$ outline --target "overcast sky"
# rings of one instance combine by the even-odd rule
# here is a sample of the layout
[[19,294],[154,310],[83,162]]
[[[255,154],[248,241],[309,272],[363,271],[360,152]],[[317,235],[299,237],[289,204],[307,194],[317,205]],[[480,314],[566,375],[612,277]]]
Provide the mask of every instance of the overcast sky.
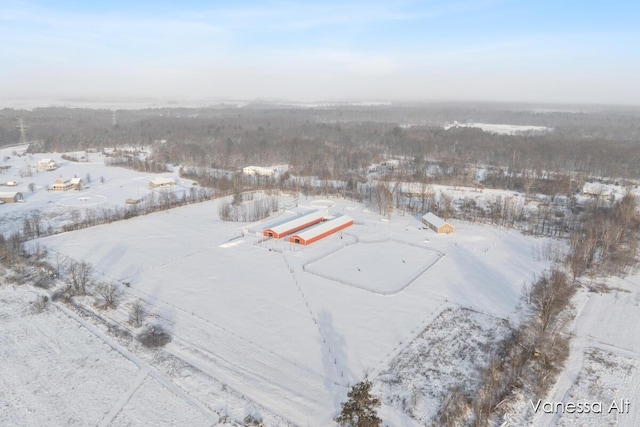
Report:
[[46,0],[24,1],[0,0],[0,98],[124,97],[265,99],[316,100],[414,101],[469,100],[626,104],[640,104],[640,1],[489,0],[363,1],[195,1],[191,0],[129,1]]

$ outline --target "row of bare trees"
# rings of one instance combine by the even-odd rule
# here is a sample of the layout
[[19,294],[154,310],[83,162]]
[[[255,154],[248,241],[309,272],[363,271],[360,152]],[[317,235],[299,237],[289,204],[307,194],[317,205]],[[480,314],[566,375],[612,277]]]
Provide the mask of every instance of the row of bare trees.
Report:
[[230,221],[252,222],[261,220],[267,217],[279,209],[279,201],[277,197],[271,197],[245,202],[242,201],[241,193],[238,193],[241,197],[236,197],[232,200],[221,201],[219,207],[219,215],[221,220]]
[[554,268],[523,289],[523,297],[529,310],[528,318],[516,328],[511,333],[499,346],[499,352],[493,355],[488,364],[481,370],[479,383],[473,394],[466,394],[459,388],[450,390],[438,413],[438,423],[443,426],[460,426],[469,425],[477,427],[485,427],[500,422],[512,402],[519,398],[523,393],[529,396],[544,396],[560,372],[569,353],[569,338],[564,332],[565,324],[572,318],[569,310],[571,299],[576,291],[576,284],[569,280],[564,272]]
[[[91,264],[85,261],[78,261],[56,253],[53,265],[47,260],[48,254],[46,249],[36,245],[30,251],[26,251],[21,242],[23,238],[16,234],[15,238],[6,239],[0,233],[0,265],[6,267],[8,272],[12,273],[11,279],[20,285],[32,285],[49,291],[49,295],[40,294],[29,305],[31,314],[38,314],[47,310],[51,301],[61,301],[86,314],[91,313],[91,308],[88,304],[101,310],[117,309],[125,295],[122,286],[115,282],[96,279],[96,272]],[[128,305],[128,326],[139,330],[135,337],[143,346],[151,348],[160,347],[171,341],[171,335],[168,329],[156,322],[147,323],[149,313],[144,303],[137,298]],[[132,331],[121,329],[123,325],[108,323],[110,331],[112,327],[130,336]],[[99,321],[107,322],[106,318],[98,316]]]
[[636,213],[637,201],[633,194],[627,193],[621,200],[608,203],[601,199],[597,199],[586,205],[582,216],[582,220],[570,236],[569,241],[570,249],[567,261],[574,278],[586,274],[597,275],[624,275],[636,266],[637,262],[638,239],[640,235],[640,221]]
[[638,266],[637,248],[640,231],[640,223],[636,210],[638,201],[630,192],[620,200],[611,202],[597,198],[589,203],[577,218],[575,226],[569,237],[569,249],[566,255],[566,266],[568,273],[557,267],[541,276],[533,283],[523,288],[523,298],[529,310],[529,316],[499,346],[500,350],[482,370],[480,383],[472,396],[459,389],[452,390],[440,409],[438,422],[446,426],[472,425],[482,427],[500,423],[512,401],[523,395],[543,397],[560,372],[569,353],[569,338],[565,331],[566,324],[572,317],[571,300],[580,284],[577,279],[585,275],[626,275]]

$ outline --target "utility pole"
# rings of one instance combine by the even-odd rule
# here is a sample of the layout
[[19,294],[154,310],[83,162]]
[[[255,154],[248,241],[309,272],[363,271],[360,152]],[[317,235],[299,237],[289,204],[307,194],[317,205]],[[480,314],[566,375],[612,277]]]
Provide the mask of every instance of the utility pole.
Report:
[[20,143],[23,144],[27,143],[26,130],[27,128],[28,130],[28,126],[25,125],[22,117],[17,117],[18,125],[16,126],[20,133]]

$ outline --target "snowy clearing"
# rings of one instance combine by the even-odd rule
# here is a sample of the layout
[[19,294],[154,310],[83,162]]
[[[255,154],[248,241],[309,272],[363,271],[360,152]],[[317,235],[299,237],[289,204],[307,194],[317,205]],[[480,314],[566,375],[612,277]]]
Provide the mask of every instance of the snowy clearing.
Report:
[[[43,313],[33,314],[30,310],[30,303],[39,294],[31,291],[24,291],[2,287],[0,293],[0,356],[3,362],[0,366],[0,417],[5,425],[110,425],[113,418],[125,406],[128,418],[144,420],[155,410],[162,410],[165,417],[152,425],[175,425],[174,421],[184,420],[195,426],[210,426],[217,423],[159,384],[154,391],[139,387],[141,380],[149,380],[148,370],[135,359],[129,358],[127,353],[119,350],[79,323],[53,303]],[[133,393],[133,403],[128,402]]]
[[[348,201],[333,199],[329,214],[342,214],[346,209],[357,222],[342,239],[337,233],[305,248],[277,239],[264,240],[252,232],[261,225],[223,222],[218,219],[217,201],[188,206],[115,223],[38,239],[37,243],[48,248],[53,259],[57,254],[91,262],[96,268],[98,277],[127,283],[126,294],[144,299],[158,317],[171,326],[174,339],[165,349],[241,395],[296,424],[327,425],[343,400],[350,385],[362,379],[367,372],[380,371],[446,306],[461,306],[502,318],[517,315],[521,286],[547,266],[547,262],[531,256],[549,241],[527,237],[517,232],[456,222],[456,234],[443,237],[423,228],[419,220],[409,216],[392,216],[389,222],[380,222],[380,216]],[[371,277],[378,276],[375,291],[393,290],[415,277],[402,292],[384,296],[303,271],[303,266],[312,263],[318,272],[342,275],[358,258],[370,267]],[[411,271],[401,276],[391,262],[403,263]],[[312,199],[302,203],[314,208]],[[382,240],[383,244],[363,243]],[[320,262],[330,263],[318,268]]]
[[[0,160],[7,169],[0,169],[0,183],[14,181],[17,185],[13,187],[0,187],[0,191],[14,191],[21,192],[24,198],[24,203],[7,203],[0,205],[0,233],[8,234],[21,229],[25,217],[35,212],[40,214],[46,227],[56,228],[73,222],[73,214],[83,216],[86,211],[112,207],[124,208],[127,198],[147,200],[152,197],[158,197],[158,193],[170,191],[181,197],[183,193],[191,191],[193,187],[193,181],[179,178],[177,170],[160,174],[140,172],[119,167],[105,166],[105,156],[101,153],[80,153],[86,157],[86,161],[77,162],[64,160],[61,153],[24,154],[27,145],[0,149]],[[70,179],[75,177],[82,179],[85,186],[80,190],[54,191],[49,189],[56,179]],[[174,179],[177,184],[169,188],[155,189],[149,188],[149,182],[159,175]],[[59,167],[49,171],[40,171],[35,167],[38,161],[44,159],[53,159]]]
[[456,127],[478,128],[485,132],[494,134],[507,135],[532,135],[550,132],[554,129],[543,126],[523,125],[501,124],[477,123],[470,122],[466,123],[452,122],[454,123],[448,123],[443,126],[445,130]]
[[377,388],[383,397],[386,411],[396,411],[410,415],[421,423],[429,425],[438,424],[434,418],[449,390],[457,388],[469,396],[476,388],[480,369],[485,366],[491,356],[496,350],[498,342],[507,335],[508,329],[504,320],[499,319],[466,309],[447,308],[426,328],[397,356],[390,363],[388,369],[380,373],[375,380]]
[[[430,248],[409,244],[399,241],[388,240],[373,242],[360,241],[352,245],[347,246],[320,259],[309,263],[304,266],[305,271],[343,284],[385,295],[396,293],[407,287],[418,277],[425,272],[444,255]],[[391,276],[385,273],[390,271],[395,273]]]
[[[630,389],[634,388],[636,398],[639,386],[638,361],[620,356],[595,348],[590,348],[585,355],[584,363],[578,380],[568,392],[566,402],[583,403],[589,403],[594,410],[601,411],[601,413],[574,413],[566,412],[557,414],[558,420],[557,425],[561,427],[579,425],[587,427],[614,426],[635,426],[640,414],[640,408],[635,404],[636,400],[629,396]],[[631,413],[627,413],[624,401],[626,399],[633,402],[629,408]]]

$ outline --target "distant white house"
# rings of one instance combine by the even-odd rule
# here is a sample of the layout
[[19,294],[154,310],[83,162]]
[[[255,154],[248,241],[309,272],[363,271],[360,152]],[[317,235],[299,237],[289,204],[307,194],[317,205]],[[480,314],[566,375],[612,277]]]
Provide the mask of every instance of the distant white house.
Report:
[[429,212],[422,217],[422,222],[435,232],[439,234],[453,234],[455,229],[454,226],[445,221],[433,213]]
[[616,194],[624,195],[625,191],[623,187],[615,185],[598,183],[596,182],[594,183],[588,182],[584,184],[582,191],[584,195],[595,197],[610,197]]
[[175,180],[172,178],[170,178],[158,176],[153,179],[149,182],[149,187],[154,188],[164,188],[168,187],[173,186],[176,184]]
[[54,160],[50,159],[43,159],[38,161],[36,165],[36,169],[39,171],[50,171],[55,170],[58,166],[56,162]]
[[289,169],[289,165],[277,165],[275,166],[264,167],[260,166],[248,166],[243,168],[243,174],[250,176],[265,176],[270,177],[280,173],[284,173]]
[[397,159],[388,159],[379,164],[389,169],[395,169],[399,167],[400,163],[401,162]]
[[396,159],[388,159],[378,163],[373,163],[368,166],[367,171],[369,173],[384,172],[397,169],[400,165],[400,160]]
[[6,184],[6,186],[10,186],[13,187],[17,186],[17,182],[13,181],[8,181]]
[[272,168],[257,166],[248,166],[243,168],[243,172],[245,175],[252,176],[258,175],[259,176],[272,176],[276,173],[276,169]]

